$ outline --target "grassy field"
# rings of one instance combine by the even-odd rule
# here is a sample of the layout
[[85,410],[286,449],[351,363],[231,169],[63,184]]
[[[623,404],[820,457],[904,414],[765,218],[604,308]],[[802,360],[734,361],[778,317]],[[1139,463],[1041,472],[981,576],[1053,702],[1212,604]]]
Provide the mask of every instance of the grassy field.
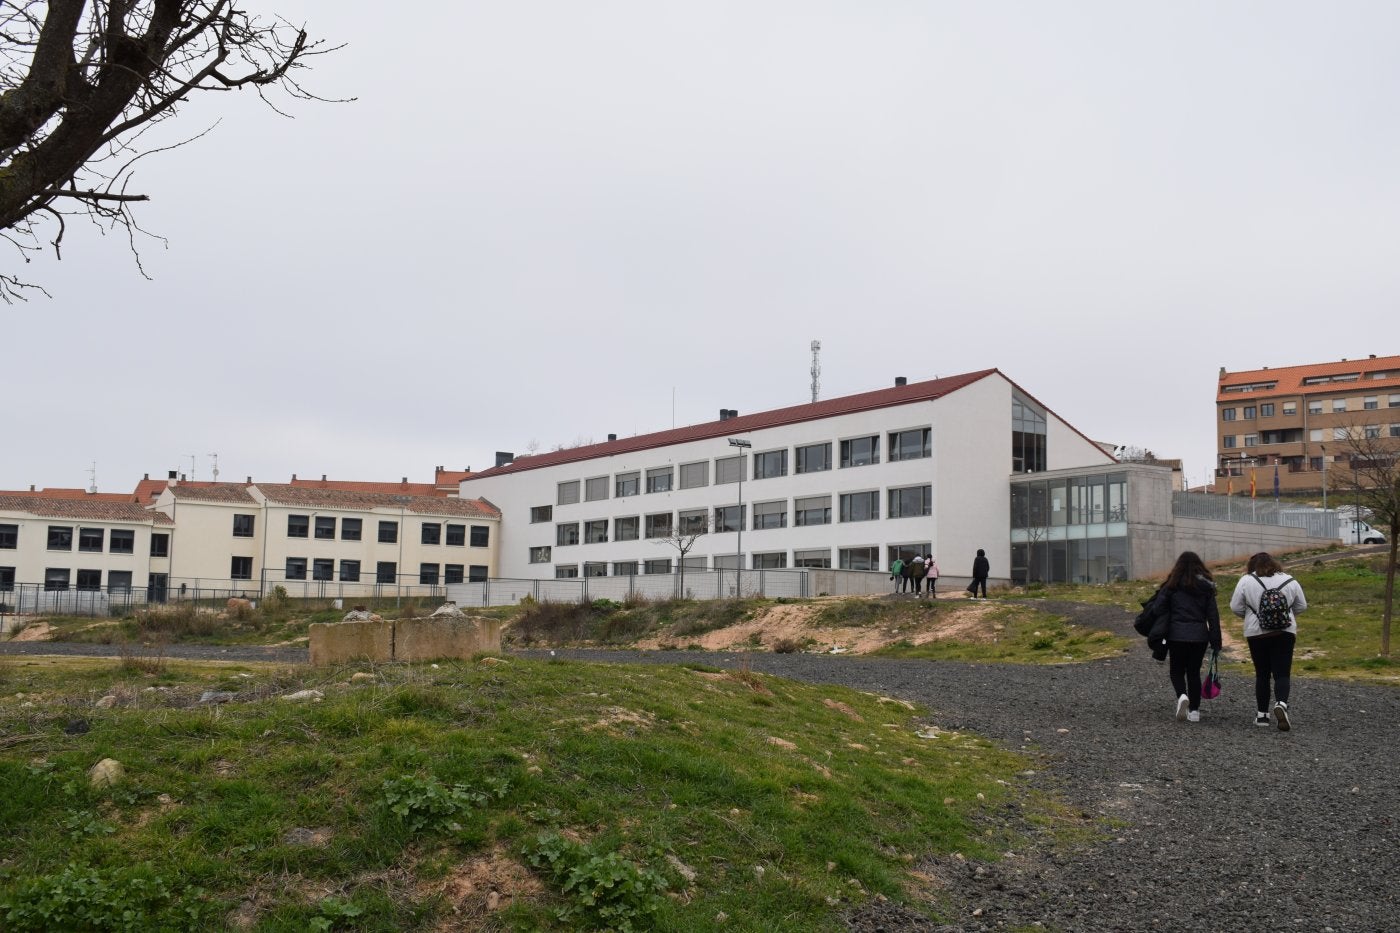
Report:
[[1088,628],[1071,623],[1062,615],[1041,610],[1020,601],[997,607],[984,621],[995,633],[991,640],[942,639],[915,644],[902,640],[874,653],[877,657],[915,658],[979,662],[1019,663],[1031,664],[1080,662],[1119,655],[1133,647],[1135,643],[1106,631]]

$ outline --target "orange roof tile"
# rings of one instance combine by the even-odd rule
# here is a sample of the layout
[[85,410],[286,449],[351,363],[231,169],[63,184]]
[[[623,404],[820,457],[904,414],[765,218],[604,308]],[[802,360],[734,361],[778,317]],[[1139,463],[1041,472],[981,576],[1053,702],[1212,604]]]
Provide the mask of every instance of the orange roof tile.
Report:
[[417,514],[499,519],[499,509],[484,500],[450,498],[439,495],[413,495],[316,488],[302,485],[257,483],[256,487],[269,501],[282,505],[353,509],[384,508],[394,510],[401,509]]
[[79,488],[46,488],[41,490],[13,491],[0,491],[0,496],[15,496],[36,498],[65,499],[81,499],[94,501],[134,502],[133,495],[124,493],[95,493]]
[[304,488],[401,495],[441,496],[445,495],[433,483],[410,483],[405,480],[397,483],[391,482],[298,479],[295,474],[287,485]]
[[[1236,401],[1242,398],[1258,398],[1297,395],[1333,395],[1339,390],[1356,391],[1366,388],[1389,389],[1400,386],[1400,356],[1389,356],[1273,368],[1269,367],[1255,370],[1221,373],[1216,402]],[[1304,385],[1307,379],[1356,375],[1354,380],[1321,382],[1313,385]],[[1249,391],[1238,387],[1251,386],[1259,387]],[[1384,378],[1373,378],[1382,373]]]
[[35,496],[0,493],[0,510],[22,512],[38,517],[51,518],[124,521],[165,526],[173,525],[172,520],[163,513],[151,510],[142,505],[130,501],[123,494],[122,501],[111,499],[78,499],[67,497],[46,498]]
[[168,488],[177,500],[240,503],[256,505],[256,500],[247,492],[248,484],[241,483],[181,482]]

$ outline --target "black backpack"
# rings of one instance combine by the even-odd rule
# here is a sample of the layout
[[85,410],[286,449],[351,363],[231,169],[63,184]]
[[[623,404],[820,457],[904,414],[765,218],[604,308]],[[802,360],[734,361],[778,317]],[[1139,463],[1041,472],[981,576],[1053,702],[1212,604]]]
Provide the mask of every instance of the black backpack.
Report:
[[1263,589],[1258,601],[1258,606],[1255,611],[1261,629],[1265,631],[1285,631],[1291,623],[1289,600],[1280,592],[1289,581],[1285,581],[1272,589],[1265,586],[1257,573],[1252,573],[1254,577]]
[[1157,601],[1162,594],[1162,588],[1159,588],[1153,595],[1141,603],[1142,610],[1134,620],[1134,629],[1145,638],[1149,636],[1157,618],[1166,607]]

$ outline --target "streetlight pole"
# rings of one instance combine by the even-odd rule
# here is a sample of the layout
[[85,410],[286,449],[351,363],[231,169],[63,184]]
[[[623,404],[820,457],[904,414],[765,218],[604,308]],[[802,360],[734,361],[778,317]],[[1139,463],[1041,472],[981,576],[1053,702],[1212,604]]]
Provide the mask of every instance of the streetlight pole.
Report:
[[1328,457],[1327,457],[1325,445],[1319,445],[1319,448],[1322,452],[1322,490],[1323,494],[1322,505],[1323,510],[1326,511],[1327,507],[1327,465]]
[[738,493],[738,533],[736,549],[736,597],[742,597],[742,534],[744,519],[742,493],[742,485],[745,467],[744,451],[752,446],[751,441],[729,437],[728,444],[739,449],[740,471]]

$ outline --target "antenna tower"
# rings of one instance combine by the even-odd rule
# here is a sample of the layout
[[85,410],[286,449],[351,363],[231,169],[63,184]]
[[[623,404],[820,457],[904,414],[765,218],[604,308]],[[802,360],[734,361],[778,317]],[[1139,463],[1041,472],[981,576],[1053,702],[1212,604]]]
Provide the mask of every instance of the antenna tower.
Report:
[[819,340],[813,340],[810,345],[812,360],[810,372],[811,378],[811,401],[815,403],[819,399],[820,385],[820,354],[821,344]]
[[219,474],[218,463],[218,452],[208,454],[212,461],[212,475],[213,481],[217,483]]
[[90,486],[87,492],[94,494],[97,492],[96,470],[96,464],[94,460],[89,470],[90,478]]

